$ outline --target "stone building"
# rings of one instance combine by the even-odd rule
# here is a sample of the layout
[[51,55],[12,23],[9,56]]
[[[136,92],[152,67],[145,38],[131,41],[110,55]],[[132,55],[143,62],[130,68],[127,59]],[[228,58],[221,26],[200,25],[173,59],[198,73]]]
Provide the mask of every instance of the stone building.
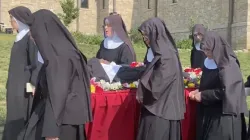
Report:
[[[195,23],[201,23],[208,27],[211,30],[216,30],[231,43],[234,48],[245,49],[250,49],[250,0],[76,0],[76,4],[80,7],[80,17],[71,24],[71,30],[76,30],[88,34],[96,34],[102,32],[103,18],[115,9],[123,18],[126,23],[128,31],[129,29],[138,27],[143,21],[153,16],[157,16],[165,20],[169,30],[174,36],[178,40],[187,38],[190,32],[190,27],[193,21]],[[9,21],[8,10],[16,6],[21,5],[27,6],[33,11],[44,8],[49,9],[56,13],[60,13],[61,11],[59,0],[0,0],[0,21],[8,25]]]

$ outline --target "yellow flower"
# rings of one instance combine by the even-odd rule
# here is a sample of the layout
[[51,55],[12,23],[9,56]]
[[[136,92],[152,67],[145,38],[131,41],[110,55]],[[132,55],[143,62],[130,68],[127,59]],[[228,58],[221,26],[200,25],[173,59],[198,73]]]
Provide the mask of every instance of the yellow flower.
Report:
[[190,88],[195,88],[195,84],[193,83],[189,83],[188,86]]
[[130,85],[130,88],[136,88],[136,85],[134,83],[130,83],[129,87]]
[[90,90],[91,88],[91,93],[95,93],[95,89],[96,90],[94,85],[91,84]]
[[196,83],[199,85],[200,85],[200,80]]
[[188,80],[186,79],[184,79],[184,84],[187,84]]

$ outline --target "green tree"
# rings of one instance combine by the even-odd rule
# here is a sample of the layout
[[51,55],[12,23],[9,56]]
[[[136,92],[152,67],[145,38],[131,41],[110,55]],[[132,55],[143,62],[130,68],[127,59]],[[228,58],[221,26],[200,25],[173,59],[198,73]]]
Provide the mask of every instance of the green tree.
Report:
[[79,10],[76,6],[75,8],[75,4],[74,0],[63,0],[59,2],[61,3],[60,4],[63,11],[63,13],[59,13],[58,15],[61,20],[63,21],[64,25],[68,27],[71,22],[72,24],[73,20],[77,19],[75,18],[78,18],[79,14]]

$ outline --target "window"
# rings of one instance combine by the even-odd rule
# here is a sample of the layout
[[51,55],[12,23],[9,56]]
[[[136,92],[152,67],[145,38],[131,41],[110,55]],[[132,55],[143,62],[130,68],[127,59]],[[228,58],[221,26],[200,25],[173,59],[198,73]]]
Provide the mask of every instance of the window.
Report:
[[88,0],[81,0],[81,8],[88,8],[89,7],[88,4]]
[[172,3],[177,3],[177,0],[172,0]]
[[151,0],[148,0],[148,9],[151,9]]

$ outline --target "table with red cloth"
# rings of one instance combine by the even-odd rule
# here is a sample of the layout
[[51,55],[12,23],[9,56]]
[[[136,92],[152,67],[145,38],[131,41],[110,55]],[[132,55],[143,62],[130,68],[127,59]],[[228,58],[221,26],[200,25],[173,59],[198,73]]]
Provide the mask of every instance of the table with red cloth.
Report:
[[186,111],[184,115],[184,120],[182,122],[182,140],[195,140],[196,138],[196,104],[197,104],[196,102],[189,99],[189,93],[194,90],[196,89],[185,89],[184,91],[185,97]]
[[135,140],[136,135],[139,122],[140,112],[140,108],[138,103],[136,99],[136,90],[123,90],[121,91],[106,91],[102,93],[96,93],[92,94],[91,99],[93,117],[93,121],[85,127],[87,138],[87,140]]
[[[136,90],[124,90],[120,91],[108,91],[95,93],[91,95],[91,101],[93,117],[93,121],[85,126],[86,136],[87,134],[87,140],[136,140],[136,137],[139,124],[140,112],[140,106],[136,99]],[[185,120],[182,121],[182,130],[183,140],[195,140],[195,102],[193,102],[188,99],[188,95],[191,89],[185,89],[186,105],[187,109],[185,115]]]

